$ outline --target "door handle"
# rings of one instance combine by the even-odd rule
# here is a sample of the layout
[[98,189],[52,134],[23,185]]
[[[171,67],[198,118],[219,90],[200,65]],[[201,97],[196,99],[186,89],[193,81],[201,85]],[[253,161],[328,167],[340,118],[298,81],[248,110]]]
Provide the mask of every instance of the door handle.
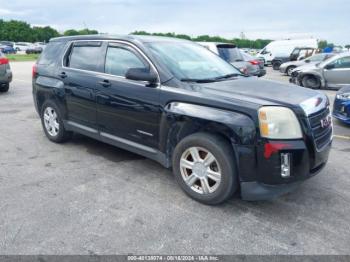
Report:
[[98,83],[104,87],[110,87],[111,86],[111,82],[110,84],[109,80],[105,80],[101,81]]
[[65,77],[66,79],[67,75],[65,72],[61,72],[58,76],[64,79]]

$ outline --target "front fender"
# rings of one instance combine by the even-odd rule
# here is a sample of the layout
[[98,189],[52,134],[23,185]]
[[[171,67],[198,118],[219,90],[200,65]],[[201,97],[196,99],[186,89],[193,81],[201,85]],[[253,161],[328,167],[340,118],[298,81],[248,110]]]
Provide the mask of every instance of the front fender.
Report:
[[162,115],[160,130],[160,144],[161,151],[166,153],[170,160],[170,158],[173,150],[179,142],[185,137],[194,133],[204,131],[219,134],[225,136],[232,144],[245,145],[250,145],[254,144],[256,136],[256,127],[252,119],[246,115],[238,112],[229,111],[205,106],[187,103],[177,102],[172,102],[167,105]]
[[316,77],[320,80],[321,84],[321,87],[325,87],[326,84],[323,76],[322,73],[313,71],[304,71],[300,73],[299,72],[298,79],[299,83],[302,83],[302,78],[307,75],[311,75]]

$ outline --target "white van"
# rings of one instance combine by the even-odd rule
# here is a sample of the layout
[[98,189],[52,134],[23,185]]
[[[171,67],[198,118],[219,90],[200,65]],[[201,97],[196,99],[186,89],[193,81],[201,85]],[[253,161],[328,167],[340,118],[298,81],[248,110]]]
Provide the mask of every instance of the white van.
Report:
[[315,39],[298,39],[296,40],[280,40],[274,41],[270,43],[257,54],[257,57],[264,59],[266,65],[269,65],[274,58],[278,56],[289,56],[293,50],[297,47],[304,47],[317,48],[318,46],[318,41]]

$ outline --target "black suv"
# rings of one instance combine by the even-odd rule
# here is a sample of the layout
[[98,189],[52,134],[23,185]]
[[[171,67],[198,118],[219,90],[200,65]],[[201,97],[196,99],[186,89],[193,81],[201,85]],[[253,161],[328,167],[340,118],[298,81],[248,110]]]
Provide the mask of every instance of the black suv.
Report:
[[45,134],[51,141],[59,143],[68,140],[74,131],[150,158],[173,170],[176,180],[184,191],[194,199],[207,204],[217,204],[226,200],[239,189],[243,199],[249,200],[268,199],[290,191],[304,180],[318,173],[326,165],[332,141],[332,124],[330,116],[328,97],[312,90],[244,76],[237,69],[208,50],[193,42],[171,38],[130,36],[85,36],[56,38],[51,40],[33,69],[33,88],[34,102],[41,119]]

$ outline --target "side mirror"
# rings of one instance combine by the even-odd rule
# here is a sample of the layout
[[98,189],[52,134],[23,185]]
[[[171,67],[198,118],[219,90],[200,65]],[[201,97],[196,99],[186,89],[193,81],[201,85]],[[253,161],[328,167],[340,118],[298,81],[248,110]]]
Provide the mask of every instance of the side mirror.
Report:
[[152,70],[141,68],[130,68],[126,73],[125,77],[128,79],[138,81],[145,81],[150,83],[151,84],[155,84],[157,81],[157,76]]
[[308,59],[304,61],[306,62],[304,63],[308,63],[312,62]]
[[334,69],[335,68],[335,64],[327,64],[324,68],[328,70]]

